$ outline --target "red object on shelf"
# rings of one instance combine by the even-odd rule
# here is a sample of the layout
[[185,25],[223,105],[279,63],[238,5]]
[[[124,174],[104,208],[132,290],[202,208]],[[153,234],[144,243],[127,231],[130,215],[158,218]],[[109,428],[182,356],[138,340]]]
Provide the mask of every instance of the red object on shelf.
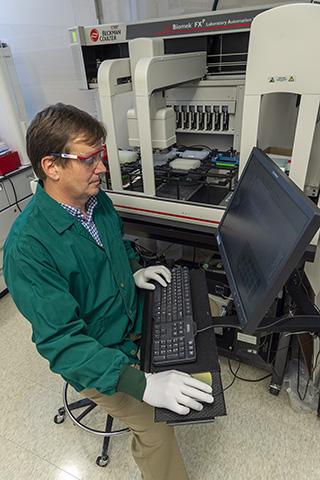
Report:
[[19,152],[14,151],[0,156],[0,175],[3,175],[9,172],[13,171],[17,169],[21,166],[20,159],[18,153]]

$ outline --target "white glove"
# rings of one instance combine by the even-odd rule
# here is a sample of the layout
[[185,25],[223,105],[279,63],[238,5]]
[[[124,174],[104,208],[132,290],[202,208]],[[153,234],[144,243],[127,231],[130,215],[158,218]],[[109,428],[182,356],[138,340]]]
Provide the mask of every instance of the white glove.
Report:
[[171,370],[153,374],[149,373],[145,373],[146,379],[146,387],[143,397],[143,401],[155,407],[165,408],[182,415],[188,414],[191,409],[201,411],[203,407],[200,402],[213,403],[212,388],[207,384],[198,380],[193,378],[189,375],[179,371]]
[[155,290],[155,285],[149,282],[149,280],[154,280],[161,284],[164,288],[168,285],[166,284],[171,282],[171,273],[169,269],[162,265],[157,265],[144,268],[140,269],[133,274],[134,280],[137,287],[144,289],[151,290]]

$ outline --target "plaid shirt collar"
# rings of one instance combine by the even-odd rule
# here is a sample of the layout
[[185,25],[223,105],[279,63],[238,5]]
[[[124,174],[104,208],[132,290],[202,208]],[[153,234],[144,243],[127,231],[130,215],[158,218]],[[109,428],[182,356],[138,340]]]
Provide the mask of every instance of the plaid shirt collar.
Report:
[[60,203],[61,206],[66,210],[73,216],[87,222],[91,222],[92,220],[94,208],[95,208],[97,204],[97,200],[95,196],[91,196],[87,202],[86,205],[86,216],[84,216],[80,209],[69,205],[68,204]]

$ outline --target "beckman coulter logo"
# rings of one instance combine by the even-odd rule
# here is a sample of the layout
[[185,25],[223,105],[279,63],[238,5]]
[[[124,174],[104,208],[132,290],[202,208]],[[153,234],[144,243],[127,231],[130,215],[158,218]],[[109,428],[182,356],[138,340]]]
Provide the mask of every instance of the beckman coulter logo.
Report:
[[98,41],[99,37],[99,33],[97,29],[93,28],[90,32],[90,37],[93,42],[94,42]]

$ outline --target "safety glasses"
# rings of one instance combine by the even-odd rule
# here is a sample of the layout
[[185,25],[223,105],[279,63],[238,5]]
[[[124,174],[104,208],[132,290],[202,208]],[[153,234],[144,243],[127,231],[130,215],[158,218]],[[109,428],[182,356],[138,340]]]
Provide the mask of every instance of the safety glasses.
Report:
[[59,153],[51,153],[50,156],[57,158],[62,158],[76,160],[83,162],[86,165],[90,167],[95,168],[101,160],[105,165],[108,159],[106,146],[104,143],[100,148],[95,151],[88,154],[81,154],[75,155],[77,154]]

